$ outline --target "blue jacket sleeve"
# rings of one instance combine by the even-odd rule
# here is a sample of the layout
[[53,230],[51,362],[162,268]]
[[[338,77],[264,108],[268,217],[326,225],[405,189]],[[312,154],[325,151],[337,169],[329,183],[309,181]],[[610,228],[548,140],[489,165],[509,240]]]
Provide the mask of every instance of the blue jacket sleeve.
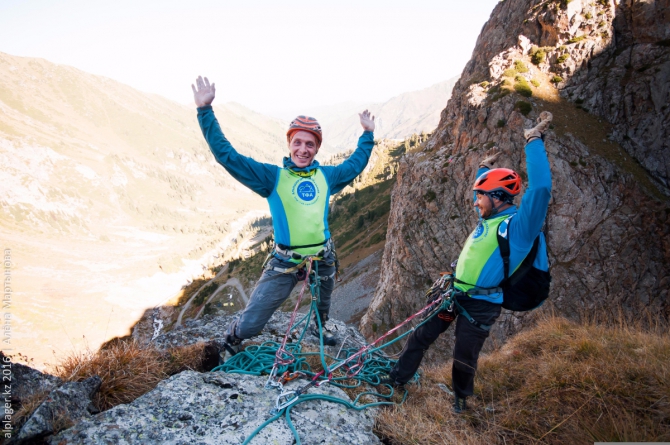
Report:
[[552,182],[550,168],[543,141],[538,139],[527,144],[525,148],[529,188],[524,195],[518,211],[510,223],[509,236],[511,247],[523,250],[529,249],[540,232],[546,216],[551,195]]
[[364,170],[369,160],[374,144],[374,137],[373,132],[365,131],[358,140],[357,148],[351,156],[345,161],[339,165],[335,166],[323,166],[321,168],[329,184],[331,194],[337,193],[345,187],[357,176]]
[[238,181],[263,197],[268,197],[274,188],[278,173],[279,167],[269,164],[261,163],[251,158],[239,154],[225,137],[214,114],[211,106],[198,108],[198,120],[204,136],[216,160]]

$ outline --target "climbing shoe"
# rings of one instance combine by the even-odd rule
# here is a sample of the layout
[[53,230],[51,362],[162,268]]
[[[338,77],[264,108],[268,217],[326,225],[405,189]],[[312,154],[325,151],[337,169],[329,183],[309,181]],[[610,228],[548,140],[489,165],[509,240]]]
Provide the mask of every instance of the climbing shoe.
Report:
[[[321,321],[322,330],[323,338],[323,344],[327,346],[333,346],[337,345],[337,340],[334,334],[331,330],[326,327],[326,322],[329,318],[327,312],[321,312],[320,310],[319,314]],[[315,314],[312,327],[311,328],[311,334],[319,339],[319,330],[318,321]]]
[[456,414],[460,414],[464,412],[468,409],[466,403],[466,398],[462,398],[458,396],[455,396],[454,402],[453,409]]
[[379,385],[388,385],[395,389],[402,390],[404,390],[404,383],[401,383],[397,381],[392,377],[389,375],[386,376],[381,378],[380,381]]
[[224,336],[223,349],[219,351],[219,358],[220,364],[224,363],[241,350],[241,345],[242,339],[236,336],[235,332],[237,325],[237,320],[234,320],[228,327]]
[[541,138],[548,128],[553,118],[553,114],[547,111],[542,111],[540,115],[537,120],[538,124],[534,127],[530,129],[524,130],[524,136],[527,142],[529,142],[534,139]]
[[241,344],[231,344],[224,342],[223,345],[223,349],[219,353],[219,360],[220,364],[222,364],[229,360],[241,350]]

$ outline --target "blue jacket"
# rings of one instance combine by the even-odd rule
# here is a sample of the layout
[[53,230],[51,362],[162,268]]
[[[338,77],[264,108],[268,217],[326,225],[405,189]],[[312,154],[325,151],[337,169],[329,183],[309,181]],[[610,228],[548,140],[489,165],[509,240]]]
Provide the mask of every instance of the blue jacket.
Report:
[[[270,199],[279,181],[279,174],[282,168],[275,165],[263,163],[242,155],[237,152],[223,134],[211,106],[198,108],[198,120],[204,136],[210,148],[216,159],[235,179],[261,196]],[[362,172],[369,160],[374,144],[373,132],[365,131],[359,139],[357,148],[351,156],[341,164],[336,166],[321,166],[317,161],[313,161],[311,165],[301,168],[296,167],[289,157],[285,157],[283,161],[283,169],[288,169],[299,172],[306,172],[319,169],[325,177],[328,187],[326,194],[326,200],[331,195],[340,191]],[[287,230],[285,226],[285,215],[275,213],[281,213],[281,209],[272,211],[278,208],[277,202],[273,200],[270,204],[275,232],[275,239],[283,239],[288,237]],[[324,239],[330,238],[327,222],[327,205],[324,217],[325,230]]]
[[[495,218],[504,215],[515,215],[511,219],[507,228],[510,247],[510,274],[517,268],[529,253],[536,237],[540,236],[540,241],[536,258],[533,265],[538,269],[545,271],[549,270],[546,242],[541,229],[545,220],[551,195],[552,182],[550,168],[543,141],[538,139],[526,144],[525,149],[528,177],[528,187],[518,208],[513,206],[490,217]],[[495,288],[504,280],[504,268],[498,247],[486,262],[477,283],[471,283],[483,288]],[[503,300],[502,292],[489,295],[473,295],[472,298],[485,300],[495,303],[501,304]],[[477,178],[489,169],[481,167],[477,173]],[[500,230],[504,232],[505,228],[502,222]]]

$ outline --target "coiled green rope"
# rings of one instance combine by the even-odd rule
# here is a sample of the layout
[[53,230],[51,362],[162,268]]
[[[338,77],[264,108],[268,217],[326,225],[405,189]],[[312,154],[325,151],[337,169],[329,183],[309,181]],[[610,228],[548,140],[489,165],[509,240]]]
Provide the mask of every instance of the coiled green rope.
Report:
[[[287,333],[305,323],[297,342],[286,344],[284,350],[293,357],[291,363],[277,366],[276,375],[299,372],[312,379],[310,383],[314,383],[320,373],[321,383],[327,382],[341,388],[354,389],[366,384],[377,387],[380,383],[379,376],[389,374],[396,361],[379,352],[409,335],[441,310],[446,308],[447,300],[436,306],[430,315],[424,318],[418,325],[393,339],[374,348],[367,350],[359,356],[355,364],[348,363],[350,369],[357,368],[354,373],[339,373],[344,375],[332,375],[330,370],[336,365],[348,362],[349,358],[360,352],[362,348],[342,348],[340,354],[346,358],[334,357],[324,352],[322,329],[320,317],[316,316],[320,335],[320,347],[318,352],[303,352],[301,343],[307,330],[311,314],[316,312],[319,291],[318,280],[318,273],[315,273],[316,279],[310,278],[310,291],[312,298],[309,312],[301,319],[288,329]],[[359,410],[384,405],[403,404],[407,396],[407,389],[399,402],[392,401],[396,391],[389,385],[384,385],[390,389],[390,394],[383,394],[371,391],[364,391],[351,401],[324,394],[309,394],[301,393],[286,406],[274,413],[248,436],[242,445],[248,444],[266,426],[283,416],[292,432],[297,444],[302,443],[290,417],[290,410],[300,403],[315,400],[322,400],[341,404],[350,409]],[[260,345],[251,345],[211,371],[255,375],[270,374],[273,370],[280,344],[276,342],[265,342]],[[308,361],[308,357],[318,355],[324,371],[314,372]],[[360,403],[363,396],[371,396],[383,400],[370,403]],[[414,375],[412,381],[418,380],[418,375]],[[330,368],[326,360],[331,362]],[[309,383],[303,389],[309,388]]]

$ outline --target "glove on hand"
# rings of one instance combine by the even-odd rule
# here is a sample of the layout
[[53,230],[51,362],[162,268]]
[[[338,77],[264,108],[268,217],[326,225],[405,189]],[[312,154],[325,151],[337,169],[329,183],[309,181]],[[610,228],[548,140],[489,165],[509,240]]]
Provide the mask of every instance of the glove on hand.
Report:
[[539,138],[543,138],[544,133],[548,128],[553,118],[553,114],[547,111],[542,111],[540,115],[537,120],[538,124],[534,127],[530,129],[524,131],[524,136],[527,142]]
[[500,153],[495,153],[491,155],[482,160],[479,165],[480,168],[483,167],[490,169],[494,169],[494,164],[497,158],[499,157]]

